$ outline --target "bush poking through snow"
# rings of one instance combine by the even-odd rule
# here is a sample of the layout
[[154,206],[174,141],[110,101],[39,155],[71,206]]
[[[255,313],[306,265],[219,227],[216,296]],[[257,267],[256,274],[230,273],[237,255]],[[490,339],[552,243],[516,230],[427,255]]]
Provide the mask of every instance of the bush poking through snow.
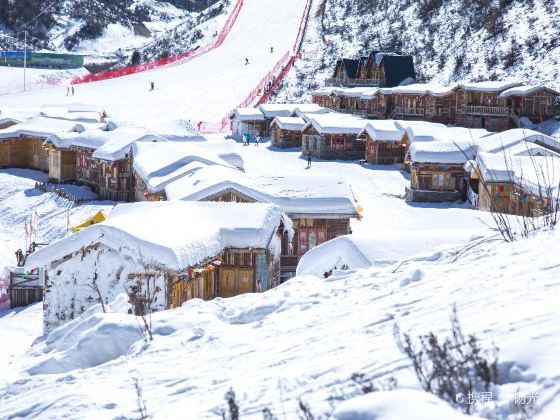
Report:
[[457,317],[456,309],[454,306],[451,318],[451,336],[442,341],[432,332],[418,337],[418,342],[414,344],[410,335],[405,333],[401,336],[398,326],[395,323],[395,339],[398,347],[412,361],[412,366],[423,389],[462,409],[465,413],[470,414],[472,405],[467,403],[467,396],[480,391],[482,387],[487,392],[491,384],[496,383],[497,379],[498,347],[483,351],[478,340],[473,334],[465,337]]
[[137,402],[138,412],[140,416],[140,420],[144,420],[144,419],[148,418],[147,410],[146,406],[146,402],[143,397],[142,390],[139,380],[136,376],[134,379],[134,384],[136,392],[137,398]]
[[236,400],[236,396],[232,388],[225,394],[225,398],[228,406],[228,411],[222,410],[222,420],[239,420],[239,406]]

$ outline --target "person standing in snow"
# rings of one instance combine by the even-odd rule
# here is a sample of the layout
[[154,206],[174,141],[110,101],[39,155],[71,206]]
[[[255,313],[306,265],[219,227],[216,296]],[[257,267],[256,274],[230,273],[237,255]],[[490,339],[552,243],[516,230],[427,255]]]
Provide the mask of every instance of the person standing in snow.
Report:
[[70,94],[70,87],[67,87],[66,96],[69,96]]
[[73,97],[75,93],[75,91],[74,86],[71,87],[71,93]]
[[270,53],[272,54],[274,52],[274,48],[272,45],[270,48]]
[[260,135],[257,135],[255,139],[255,146],[258,146],[259,144],[260,139]]
[[312,159],[312,155],[311,150],[308,150],[307,155],[307,168],[311,168]]
[[151,89],[149,90],[153,91],[155,88],[155,82],[151,81],[153,82],[150,82]]
[[248,58],[245,58],[245,65],[248,65],[249,63],[249,62]]

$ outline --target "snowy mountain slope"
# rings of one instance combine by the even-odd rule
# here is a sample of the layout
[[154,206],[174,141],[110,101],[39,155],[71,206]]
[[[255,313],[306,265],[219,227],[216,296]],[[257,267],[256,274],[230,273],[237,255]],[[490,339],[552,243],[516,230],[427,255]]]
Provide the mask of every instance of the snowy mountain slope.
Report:
[[[29,33],[29,43],[32,48],[45,48],[58,51],[93,52],[109,54],[117,50],[140,46],[149,42],[151,37],[172,29],[181,23],[186,24],[194,22],[199,12],[212,5],[216,1],[198,0],[193,1],[185,0],[160,1],[154,0],[128,0],[115,2],[110,0],[66,0],[54,3],[41,0],[15,2],[7,0],[0,0],[0,31],[5,32],[5,39],[0,38],[0,48],[14,48],[12,44],[18,40],[23,42],[23,34],[18,32],[25,22],[31,21],[27,26]],[[38,18],[30,21],[42,11],[44,11]]]
[[[495,400],[482,407],[475,407],[475,412],[491,418],[511,418],[510,402],[516,392],[538,394],[538,401],[533,414],[535,419],[555,419],[560,406],[560,361],[557,349],[560,343],[557,302],[560,270],[554,250],[558,239],[558,232],[543,232],[535,237],[512,244],[492,242],[480,245],[457,258],[454,249],[434,255],[431,261],[405,263],[399,267],[340,272],[327,280],[309,276],[297,277],[280,287],[260,295],[252,294],[209,302],[191,301],[179,309],[153,315],[154,342],[147,344],[132,332],[138,328],[133,317],[123,314],[100,314],[74,323],[46,342],[38,345],[16,360],[10,369],[21,372],[21,380],[0,386],[0,416],[4,417],[79,418],[131,417],[138,415],[134,379],[139,381],[149,414],[154,418],[214,418],[225,405],[221,396],[231,387],[236,391],[244,418],[262,418],[261,410],[268,405],[276,415],[294,418],[298,397],[308,402],[315,413],[327,414],[332,410],[327,399],[342,392],[357,395],[349,380],[353,373],[360,372],[382,381],[394,376],[400,388],[418,388],[408,362],[398,350],[393,339],[394,323],[415,335],[432,331],[445,336],[448,332],[451,306],[455,302],[465,331],[476,334],[487,348],[495,343],[500,349],[500,384],[492,389]],[[119,333],[123,338],[124,347],[110,344]],[[381,406],[394,402],[390,392],[379,397],[388,399]],[[400,404],[406,406],[408,402],[401,397]]]
[[[490,80],[512,78],[529,83],[544,83],[556,89],[560,88],[560,4],[553,0],[488,0],[483,1],[451,0],[417,1],[349,0],[345,2],[334,0],[320,0],[315,2],[310,27],[303,45],[304,59],[298,62],[295,70],[290,74],[277,98],[279,102],[295,98],[309,99],[308,91],[322,85],[325,77],[331,77],[336,59],[340,57],[353,57],[366,54],[371,50],[386,49],[395,49],[414,56],[417,73],[421,81],[433,81],[445,83],[462,80]],[[324,38],[328,41],[328,47],[323,44]]]
[[[164,118],[176,122],[190,119],[194,121],[206,120],[219,122],[231,109],[239,104],[292,46],[295,40],[306,0],[288,0],[281,2],[270,0],[246,0],[234,26],[223,44],[218,48],[188,62],[106,81],[77,85],[75,100],[103,105],[111,113],[124,120],[153,128]],[[65,86],[44,91],[37,91],[0,97],[0,108],[7,106],[23,106],[30,101],[42,103],[52,101],[55,97],[64,98],[66,91]],[[152,92],[148,92],[151,80],[155,82],[157,88]],[[245,58],[249,58],[250,64],[245,66]],[[274,53],[269,52],[272,45]]]

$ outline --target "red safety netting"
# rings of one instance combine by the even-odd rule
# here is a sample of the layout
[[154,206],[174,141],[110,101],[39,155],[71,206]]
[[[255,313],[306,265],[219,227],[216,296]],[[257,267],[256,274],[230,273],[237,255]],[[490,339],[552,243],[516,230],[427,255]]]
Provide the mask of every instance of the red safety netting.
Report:
[[[257,106],[267,102],[271,95],[277,90],[285,76],[290,71],[294,64],[301,56],[299,51],[305,28],[307,24],[312,0],[308,0],[301,18],[297,35],[293,46],[294,56],[288,50],[271,71],[268,72],[261,80],[255,89],[249,93],[247,97],[238,106],[238,108],[248,107],[253,103],[258,96],[262,94],[256,105]],[[199,127],[204,131],[198,130],[203,134],[227,131],[231,128],[231,121],[229,115],[222,119],[221,123],[200,122]]]
[[133,66],[129,66],[121,69],[72,78],[71,84],[78,84],[104,80],[125,76],[161,67],[180,62],[185,62],[204,54],[222,45],[234,24],[238,16],[243,5],[243,0],[238,0],[224,25],[215,38],[210,44],[175,56],[163,58],[149,63],[145,63]]

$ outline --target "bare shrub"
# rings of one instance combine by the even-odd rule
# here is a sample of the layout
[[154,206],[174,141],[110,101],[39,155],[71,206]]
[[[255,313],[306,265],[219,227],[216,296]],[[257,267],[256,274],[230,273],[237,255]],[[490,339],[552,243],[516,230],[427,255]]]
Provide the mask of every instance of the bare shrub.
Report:
[[[469,395],[480,391],[481,387],[487,392],[491,384],[496,383],[498,372],[497,346],[485,351],[480,347],[478,339],[473,335],[465,336],[458,320],[455,306],[451,318],[451,336],[441,340],[432,332],[424,335],[420,335],[415,344],[409,334],[404,333],[402,337],[397,324],[394,332],[396,342],[398,347],[410,360],[417,377],[423,389],[438,396],[451,404],[461,408],[464,412],[469,413],[472,407],[465,398]],[[465,399],[459,399],[458,396],[464,396]]]

